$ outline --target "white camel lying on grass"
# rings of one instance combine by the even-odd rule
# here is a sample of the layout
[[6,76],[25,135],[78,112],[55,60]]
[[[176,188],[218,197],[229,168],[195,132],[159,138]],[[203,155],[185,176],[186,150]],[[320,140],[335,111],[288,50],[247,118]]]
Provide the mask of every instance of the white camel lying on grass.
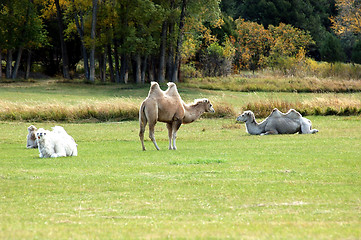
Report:
[[172,82],[168,83],[168,89],[165,91],[161,90],[158,83],[152,81],[148,97],[142,102],[139,113],[140,130],[139,135],[143,150],[146,150],[144,144],[144,134],[147,123],[149,123],[149,136],[157,150],[160,150],[156,142],[154,134],[154,128],[157,122],[165,122],[167,125],[169,141],[169,150],[176,150],[176,134],[181,125],[193,122],[201,116],[205,112],[214,112],[213,106],[208,99],[198,99],[192,104],[188,104],[184,103],[179,94],[176,85]]
[[316,133],[319,131],[316,129],[311,129],[312,125],[311,121],[308,119],[303,117],[300,113],[293,109],[290,109],[286,114],[280,112],[276,107],[269,116],[265,120],[260,123],[256,122],[254,113],[251,111],[244,111],[241,115],[237,117],[237,121],[245,122],[247,132],[252,135],[282,134],[292,134],[296,133],[305,134]]

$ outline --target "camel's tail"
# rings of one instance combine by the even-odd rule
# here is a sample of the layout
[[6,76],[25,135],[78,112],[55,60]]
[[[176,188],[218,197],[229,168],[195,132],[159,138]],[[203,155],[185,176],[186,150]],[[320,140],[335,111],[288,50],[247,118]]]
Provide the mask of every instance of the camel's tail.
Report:
[[145,106],[144,102],[143,102],[140,108],[139,113],[139,122],[141,127],[145,127],[145,126],[147,122],[147,120],[145,112]]

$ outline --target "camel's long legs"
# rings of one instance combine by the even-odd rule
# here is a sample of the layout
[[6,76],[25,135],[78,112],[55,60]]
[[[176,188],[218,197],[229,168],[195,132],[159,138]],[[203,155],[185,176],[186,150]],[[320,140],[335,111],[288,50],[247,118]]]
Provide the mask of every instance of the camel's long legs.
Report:
[[169,144],[169,150],[170,150],[174,149],[172,147],[172,125],[171,123],[167,123],[166,125],[168,130]]
[[154,129],[156,122],[153,123],[149,122],[149,137],[152,141],[157,150],[160,150],[156,142],[154,134]]
[[176,138],[177,132],[179,129],[182,123],[182,121],[176,121],[172,123],[172,132],[173,146],[173,150],[174,150],[178,149],[176,147]]
[[147,150],[146,149],[144,145],[144,136],[145,128],[147,124],[147,120],[145,116],[145,113],[141,111],[140,110],[139,116],[140,114],[140,120],[139,118],[140,126],[140,130],[139,135],[142,146],[143,151]]
[[142,146],[143,151],[147,150],[146,149],[144,145],[144,135],[146,122],[144,125],[141,121],[140,126],[140,130],[139,135]]

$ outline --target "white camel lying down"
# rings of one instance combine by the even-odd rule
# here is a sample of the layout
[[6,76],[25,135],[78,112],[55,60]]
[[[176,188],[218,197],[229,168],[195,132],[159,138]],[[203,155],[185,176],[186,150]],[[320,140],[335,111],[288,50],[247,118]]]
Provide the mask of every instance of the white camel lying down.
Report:
[[269,116],[265,120],[260,123],[256,122],[254,114],[252,111],[245,111],[244,113],[237,117],[237,121],[245,122],[247,131],[250,134],[254,135],[277,134],[292,134],[296,133],[305,134],[316,133],[319,131],[316,129],[311,129],[312,125],[311,121],[308,119],[303,117],[300,113],[293,109],[289,110],[286,114],[280,112],[276,107]]

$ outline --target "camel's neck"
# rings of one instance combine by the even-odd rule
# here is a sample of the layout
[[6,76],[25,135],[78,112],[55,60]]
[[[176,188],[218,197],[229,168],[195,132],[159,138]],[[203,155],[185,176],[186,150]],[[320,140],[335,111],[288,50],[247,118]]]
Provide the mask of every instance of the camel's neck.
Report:
[[264,121],[258,124],[254,117],[252,120],[246,122],[246,128],[248,133],[254,135],[258,135],[265,132],[265,128],[266,122]]
[[202,104],[195,104],[197,105],[191,104],[187,104],[183,103],[183,104],[185,111],[184,117],[183,120],[183,124],[191,123],[199,118],[204,112],[204,106],[203,108]]

